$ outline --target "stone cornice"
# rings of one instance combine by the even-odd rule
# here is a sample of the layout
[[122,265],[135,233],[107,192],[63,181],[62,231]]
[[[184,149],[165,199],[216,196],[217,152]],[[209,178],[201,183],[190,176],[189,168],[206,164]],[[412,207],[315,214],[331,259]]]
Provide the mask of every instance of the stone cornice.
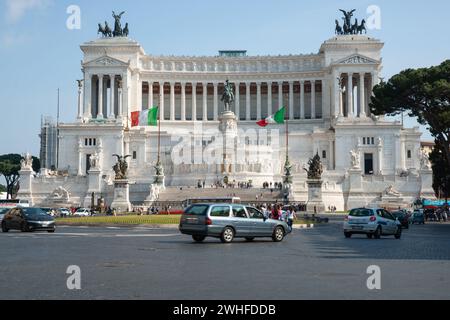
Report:
[[341,36],[337,36],[333,38],[326,41],[322,44],[319,52],[322,53],[326,50],[347,50],[354,51],[355,46],[356,47],[361,50],[367,49],[376,50],[380,50],[384,47],[384,43],[377,39],[375,39],[365,35],[343,35]]
[[266,72],[298,72],[317,71],[323,69],[325,62],[323,55],[306,55],[304,56],[280,56],[276,57],[268,56],[226,58],[222,57],[151,57],[149,56],[141,57],[140,62],[141,68],[146,71],[163,72],[189,72],[200,73],[235,72],[239,73]]
[[212,83],[215,82],[224,82],[226,78],[232,82],[240,81],[245,82],[249,81],[256,82],[264,82],[271,81],[269,82],[286,81],[298,81],[301,79],[307,81],[311,79],[319,80],[325,78],[326,74],[323,70],[313,72],[306,72],[298,73],[300,72],[284,73],[237,73],[170,73],[148,72],[141,72],[141,79],[144,81],[153,80],[156,82],[162,81],[169,82],[187,82],[189,83],[193,81],[202,82],[207,81]]
[[141,46],[138,42],[124,37],[119,37],[117,38],[101,38],[91,41],[84,43],[80,47],[84,54],[91,53],[104,53],[105,51],[112,50],[117,53],[138,53],[145,56],[145,52]]

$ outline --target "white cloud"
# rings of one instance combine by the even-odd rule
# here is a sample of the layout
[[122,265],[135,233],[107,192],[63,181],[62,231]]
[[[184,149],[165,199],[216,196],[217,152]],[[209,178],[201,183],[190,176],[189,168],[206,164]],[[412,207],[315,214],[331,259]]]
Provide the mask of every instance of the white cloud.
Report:
[[7,0],[6,4],[7,8],[6,17],[8,22],[13,23],[18,22],[25,14],[27,11],[44,7],[49,3],[49,0]]
[[24,44],[29,40],[27,36],[25,35],[8,33],[3,35],[0,39],[0,47],[7,48],[11,48],[20,45]]

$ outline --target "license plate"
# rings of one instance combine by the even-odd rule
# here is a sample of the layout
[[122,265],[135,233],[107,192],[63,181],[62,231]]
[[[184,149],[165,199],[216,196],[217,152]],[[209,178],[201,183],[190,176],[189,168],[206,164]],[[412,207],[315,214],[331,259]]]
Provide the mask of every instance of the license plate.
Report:
[[352,229],[355,230],[361,230],[364,228],[361,226],[353,226]]

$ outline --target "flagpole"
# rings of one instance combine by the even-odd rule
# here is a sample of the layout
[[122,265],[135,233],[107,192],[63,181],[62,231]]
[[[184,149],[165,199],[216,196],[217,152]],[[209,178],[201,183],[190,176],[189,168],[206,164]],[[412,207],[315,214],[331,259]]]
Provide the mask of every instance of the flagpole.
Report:
[[[288,136],[289,130],[289,102],[287,101],[286,105],[285,103],[286,108],[285,115],[286,133],[285,131],[286,137],[286,161],[290,160],[289,159],[289,134]],[[287,93],[285,96],[285,100],[289,100],[287,98]]]
[[161,115],[160,108],[161,100],[162,96],[160,94],[160,101],[158,105],[158,151],[157,164],[161,163],[160,162],[160,158],[161,140]]

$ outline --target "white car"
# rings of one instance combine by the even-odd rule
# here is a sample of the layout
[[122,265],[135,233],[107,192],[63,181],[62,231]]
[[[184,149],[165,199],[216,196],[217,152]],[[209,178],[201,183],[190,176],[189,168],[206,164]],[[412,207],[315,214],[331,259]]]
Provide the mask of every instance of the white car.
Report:
[[58,212],[60,216],[66,216],[66,217],[71,215],[71,211],[69,209],[65,208],[62,208],[58,209]]
[[79,208],[74,214],[74,216],[91,216],[91,210],[87,208]]
[[401,239],[402,229],[401,224],[391,213],[384,209],[378,208],[357,208],[350,211],[344,222],[344,234],[346,238],[350,238],[354,234],[366,234],[368,238],[372,238],[379,239],[382,235],[385,236],[389,235],[393,236],[397,239]]

